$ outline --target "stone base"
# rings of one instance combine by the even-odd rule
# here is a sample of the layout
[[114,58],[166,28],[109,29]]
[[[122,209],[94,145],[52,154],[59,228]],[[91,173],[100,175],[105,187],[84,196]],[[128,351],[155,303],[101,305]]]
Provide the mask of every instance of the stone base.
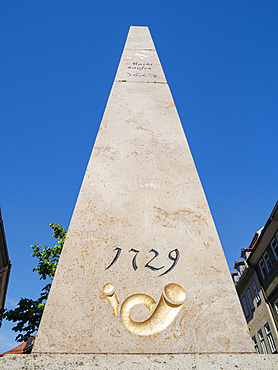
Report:
[[0,358],[0,367],[2,370],[11,369],[26,369],[30,370],[35,369],[64,369],[68,370],[75,369],[113,369],[130,370],[134,369],[138,370],[143,369],[201,369],[207,370],[224,369],[253,369],[251,370],[260,369],[278,369],[278,355],[238,354],[157,354],[159,355],[117,354],[40,354],[20,355],[6,355]]

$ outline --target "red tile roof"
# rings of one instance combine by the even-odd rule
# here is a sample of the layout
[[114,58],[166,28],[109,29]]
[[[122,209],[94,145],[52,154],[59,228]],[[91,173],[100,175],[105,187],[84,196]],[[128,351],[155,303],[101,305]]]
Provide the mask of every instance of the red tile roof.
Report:
[[22,343],[13,349],[4,353],[0,354],[0,356],[2,356],[8,354],[23,354],[23,349],[25,346],[27,342],[23,342],[25,343]]
[[0,357],[7,354],[20,354],[27,353],[22,350],[25,348],[25,347],[28,341],[29,341],[27,350],[29,347],[31,343],[33,345],[36,334],[35,335],[31,335],[26,342],[22,343],[13,349],[1,354],[0,353]]

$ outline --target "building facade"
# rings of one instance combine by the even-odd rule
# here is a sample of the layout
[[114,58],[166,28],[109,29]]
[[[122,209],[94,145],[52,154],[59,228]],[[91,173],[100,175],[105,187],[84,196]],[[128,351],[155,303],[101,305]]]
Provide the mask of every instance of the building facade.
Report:
[[241,260],[235,261],[234,268],[237,270],[232,275],[245,317],[248,324],[254,347],[258,353],[277,353],[278,343],[278,201],[273,210],[264,227],[255,233],[255,235],[249,247],[241,250]]

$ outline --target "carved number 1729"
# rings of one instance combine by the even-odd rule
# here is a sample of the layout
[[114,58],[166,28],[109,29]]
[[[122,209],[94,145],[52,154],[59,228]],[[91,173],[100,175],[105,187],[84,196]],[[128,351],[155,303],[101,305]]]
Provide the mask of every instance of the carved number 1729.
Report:
[[[159,275],[157,276],[159,277],[164,275],[170,272],[176,265],[179,259],[180,255],[180,253],[178,249],[173,249],[175,250],[170,251],[168,255],[169,260],[173,262],[171,266],[165,271]],[[153,271],[157,271],[163,269],[165,266],[156,267],[150,263],[155,260],[158,256],[159,252],[154,249],[150,249],[149,253],[153,253],[154,255],[147,263],[144,267],[151,269]],[[138,269],[137,260],[137,256],[140,251],[133,248],[128,252],[132,252],[135,254],[134,255],[132,259],[132,266],[135,271]],[[114,258],[111,263],[107,266],[105,270],[106,270],[112,267],[116,262],[120,256],[122,249],[118,247],[113,250],[117,252]]]

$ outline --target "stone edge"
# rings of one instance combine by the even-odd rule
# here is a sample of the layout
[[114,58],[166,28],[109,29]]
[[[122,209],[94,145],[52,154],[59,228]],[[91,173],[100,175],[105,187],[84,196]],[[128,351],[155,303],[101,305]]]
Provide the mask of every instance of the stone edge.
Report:
[[39,354],[21,355],[22,354],[13,355],[9,354],[0,358],[0,367],[2,370],[11,369],[82,369],[90,369],[94,368],[103,369],[181,369],[198,369],[202,370],[219,369],[245,369],[278,369],[278,355],[238,354],[157,354],[153,355],[147,354]]

